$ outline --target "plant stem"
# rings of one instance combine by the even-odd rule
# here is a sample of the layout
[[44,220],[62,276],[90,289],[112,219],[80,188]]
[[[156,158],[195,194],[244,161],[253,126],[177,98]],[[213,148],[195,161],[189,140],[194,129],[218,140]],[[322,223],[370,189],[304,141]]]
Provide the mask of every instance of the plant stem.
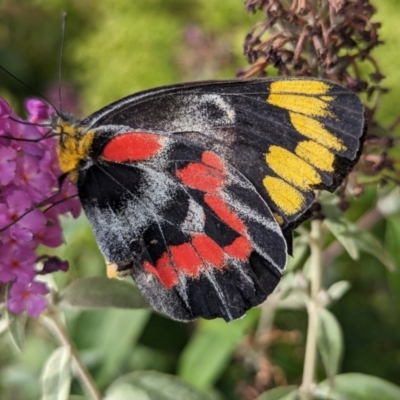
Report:
[[64,326],[61,322],[58,313],[55,309],[48,309],[47,315],[42,317],[42,320],[56,338],[59,343],[70,348],[72,358],[78,379],[85,390],[92,400],[102,400],[102,395],[96,385],[90,373],[79,357],[79,353]]
[[312,399],[312,394],[315,384],[315,375],[317,356],[318,313],[320,305],[318,297],[321,289],[322,261],[322,234],[321,230],[322,220],[314,220],[311,222],[310,243],[311,256],[310,279],[310,300],[307,308],[308,312],[308,323],[305,356],[302,385],[300,390],[302,399],[307,400]]
[[261,307],[261,313],[260,317],[255,336],[256,338],[257,345],[259,345],[260,340],[264,334],[270,330],[273,324],[277,306],[279,299],[279,295],[273,292],[263,304]]

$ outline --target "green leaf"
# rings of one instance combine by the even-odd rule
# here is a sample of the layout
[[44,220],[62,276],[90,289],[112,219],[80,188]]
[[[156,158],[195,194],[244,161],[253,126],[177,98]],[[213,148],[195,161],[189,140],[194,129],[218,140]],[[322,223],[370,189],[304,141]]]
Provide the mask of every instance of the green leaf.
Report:
[[291,310],[302,309],[306,308],[307,303],[309,299],[308,295],[305,293],[299,290],[294,290],[285,297],[279,300],[277,307],[279,309],[284,309]]
[[343,297],[346,292],[350,289],[351,285],[348,281],[343,280],[334,283],[327,289],[327,293],[330,299],[333,300],[338,300]]
[[77,395],[72,395],[68,397],[68,400],[89,400],[86,397]]
[[14,343],[18,350],[22,351],[24,350],[25,334],[25,328],[27,320],[27,316],[26,312],[21,313],[19,314],[15,314],[11,313],[7,308],[6,310],[8,323],[8,327],[9,333],[13,343]]
[[124,400],[128,399],[143,400],[211,400],[207,395],[195,389],[179,378],[175,376],[160,373],[151,371],[138,371],[126,375],[119,378],[110,385],[106,392],[105,400]]
[[400,387],[397,386],[389,382],[377,377],[358,373],[348,373],[335,376],[334,389],[330,389],[330,384],[328,380],[321,382],[317,387],[314,394],[316,399],[349,400],[370,400],[374,399],[385,400],[400,400]]
[[109,307],[137,309],[140,308],[148,308],[149,304],[134,285],[125,281],[121,281],[116,279],[110,279],[106,277],[97,276],[78,279],[73,282],[61,292],[61,303],[70,305],[84,309],[105,308]]
[[338,204],[339,199],[334,195],[329,193],[323,192],[320,197],[322,211],[325,216],[324,222],[327,227],[336,238],[343,246],[351,257],[355,260],[359,258],[359,252],[350,228],[350,221],[347,220],[339,209]]
[[135,344],[142,333],[151,315],[151,310],[127,310],[120,309],[116,310],[108,310],[107,316],[104,320],[104,324],[98,330],[102,333],[92,340],[93,348],[100,349],[102,360],[101,365],[97,374],[97,384],[101,387],[109,382],[115,375],[119,368],[130,355],[127,349],[132,349]]
[[352,259],[357,260],[359,257],[359,251],[355,239],[354,235],[350,227],[350,222],[343,217],[336,220],[330,219],[325,219],[324,222],[325,224],[331,232],[342,245],[348,253]]
[[125,400],[129,399],[142,400],[151,400],[152,398],[145,390],[136,387],[127,383],[122,383],[119,385],[117,385],[108,391],[105,400]]
[[198,328],[183,351],[179,361],[178,370],[178,375],[183,378],[194,386],[205,390],[211,387],[213,383],[217,380],[227,365],[234,351],[244,336],[254,323],[254,316],[256,316],[255,311],[247,313],[246,317],[229,323],[219,320],[207,321],[201,320],[198,324]]
[[279,291],[279,298],[284,298],[288,296],[293,290],[298,288],[298,273],[292,272],[286,272],[285,270],[285,272],[281,279],[277,288],[277,291]]
[[1,335],[7,331],[9,330],[9,322],[7,317],[7,313],[5,309],[6,308],[2,306],[4,305],[0,305],[0,335]]
[[381,242],[370,232],[364,231],[355,226],[354,227],[353,232],[355,239],[356,244],[358,248],[366,253],[371,255],[378,259],[389,271],[393,271],[396,269],[392,258],[383,246]]
[[343,246],[351,257],[356,260],[359,258],[359,252],[360,250],[372,255],[378,259],[385,267],[392,271],[395,269],[393,261],[389,254],[384,248],[382,244],[372,233],[362,230],[355,224],[345,218],[337,207],[338,199],[331,194],[326,194],[325,191],[322,197],[322,207],[324,215],[327,217],[324,221],[325,224],[331,232]]
[[390,191],[386,196],[380,198],[377,203],[377,207],[381,214],[387,217],[397,215],[400,211],[400,204],[399,200],[400,192],[400,188],[396,185],[395,188]]
[[281,309],[301,309],[305,307],[309,300],[309,296],[305,293],[305,289],[307,285],[307,281],[300,272],[285,272],[274,295],[276,294],[277,300],[276,308]]
[[45,364],[42,376],[42,384],[43,400],[68,400],[69,396],[71,381],[71,372],[70,363],[71,359],[70,348],[67,346],[62,346],[54,351],[50,356]]
[[335,376],[339,368],[340,363],[343,351],[343,335],[340,326],[335,317],[331,312],[326,309],[320,309],[318,315],[319,321],[317,341],[318,349],[328,377],[333,384],[334,375]]
[[263,393],[258,397],[257,396],[256,400],[295,400],[297,399],[298,387],[293,385],[289,386],[284,386],[275,388]]
[[[400,266],[400,261],[399,242],[398,238],[400,237],[400,215],[393,215],[386,219],[385,238],[384,242],[387,250],[391,256],[394,260],[396,266]],[[387,280],[391,288],[391,295],[395,297],[396,304],[400,303],[400,273],[398,269],[397,269],[396,273],[390,274]]]

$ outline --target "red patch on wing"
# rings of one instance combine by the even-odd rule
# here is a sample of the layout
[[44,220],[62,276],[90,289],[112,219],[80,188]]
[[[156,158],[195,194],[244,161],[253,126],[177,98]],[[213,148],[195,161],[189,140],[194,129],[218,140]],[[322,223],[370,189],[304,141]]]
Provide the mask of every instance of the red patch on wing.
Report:
[[188,275],[193,276],[198,276],[201,268],[203,264],[201,260],[192,245],[188,243],[183,243],[183,244],[169,247],[176,269],[180,272],[181,271]]
[[225,252],[231,256],[238,259],[243,260],[248,260],[250,254],[252,250],[252,246],[250,242],[246,239],[243,237],[238,237],[229,245],[224,247]]
[[224,164],[223,160],[214,153],[210,151],[204,151],[202,155],[202,161],[203,163],[213,167],[223,172],[224,170]]
[[140,132],[135,132],[133,133],[128,133],[119,135],[115,137],[108,142],[103,151],[102,155],[106,160],[118,162],[139,161],[145,160],[157,154],[163,146],[162,147],[161,140],[162,138],[158,135],[150,133]]
[[164,253],[161,257],[157,262],[155,267],[146,260],[143,264],[144,268],[147,272],[152,274],[156,276],[167,289],[170,289],[178,283],[178,277],[167,253]]
[[192,162],[185,167],[177,171],[176,172],[177,177],[186,185],[192,188],[211,193],[217,193],[223,186],[225,177],[223,161],[215,154],[209,151],[205,151],[202,155],[202,163]]
[[191,163],[184,168],[176,172],[177,177],[186,185],[192,188],[211,193],[217,193],[224,184],[224,175],[219,171],[211,167],[198,163]]
[[237,232],[244,236],[246,231],[246,227],[244,223],[240,219],[236,213],[230,209],[224,200],[219,197],[209,195],[205,194],[204,199],[205,203],[211,208],[220,219]]
[[192,236],[192,243],[195,249],[204,262],[214,265],[217,268],[222,268],[224,265],[224,252],[222,248],[218,244],[205,234],[196,234]]

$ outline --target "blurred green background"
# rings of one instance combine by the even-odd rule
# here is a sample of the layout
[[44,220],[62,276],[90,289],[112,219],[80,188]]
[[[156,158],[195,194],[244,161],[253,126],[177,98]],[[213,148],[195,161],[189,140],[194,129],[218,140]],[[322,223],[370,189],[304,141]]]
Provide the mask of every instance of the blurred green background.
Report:
[[[1,0],[0,5],[0,64],[58,105],[57,87],[61,28],[61,11],[66,11],[68,15],[62,71],[63,109],[84,116],[121,97],[142,89],[183,81],[234,77],[236,69],[247,65],[241,53],[246,32],[264,16],[246,14],[242,1],[178,0],[84,0]],[[306,313],[298,310],[279,311],[275,322],[274,339],[269,342],[268,355],[261,359],[252,346],[252,338],[257,325],[259,310],[254,308],[245,319],[228,324],[218,321],[184,324],[172,321],[150,311],[67,311],[68,328],[84,360],[102,389],[121,374],[138,369],[150,369],[179,375],[194,385],[210,393],[217,399],[251,399],[253,386],[261,373],[271,385],[301,382],[305,340]],[[400,272],[390,272],[374,257],[362,254],[357,263],[343,253],[329,267],[325,284],[345,279],[351,281],[352,289],[332,308],[343,329],[345,344],[342,372],[359,372],[379,376],[400,386]],[[39,376],[44,362],[56,345],[48,334],[34,321],[30,321],[25,353],[18,353],[3,335],[0,342],[0,399],[31,400],[40,398]],[[398,20],[400,5],[398,0],[374,0],[379,12],[374,20],[382,23],[381,38],[385,43],[376,50],[374,54],[387,78],[382,83],[391,91],[382,98],[377,118],[386,125],[399,116],[400,70],[398,66],[400,27]],[[71,272],[55,276],[60,288],[78,277],[104,274],[105,268],[86,219],[82,216],[77,220],[65,220],[65,244],[57,254],[70,260]],[[400,267],[400,215],[395,214],[377,224],[374,231]],[[23,113],[23,100],[35,93],[1,72],[0,79],[0,96],[5,97],[19,113]],[[376,189],[369,189],[362,197],[354,201],[348,212],[349,219],[357,220],[376,203]],[[80,388],[74,382],[73,393],[80,393]]]

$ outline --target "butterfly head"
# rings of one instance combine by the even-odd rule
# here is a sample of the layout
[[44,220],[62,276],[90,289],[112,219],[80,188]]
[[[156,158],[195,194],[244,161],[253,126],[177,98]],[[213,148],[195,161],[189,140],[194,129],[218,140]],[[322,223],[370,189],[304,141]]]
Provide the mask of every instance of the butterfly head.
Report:
[[79,166],[89,158],[89,154],[94,135],[94,131],[87,131],[85,126],[83,125],[70,114],[66,113],[59,113],[54,115],[51,121],[53,132],[59,136],[59,141],[57,147],[59,162],[60,167],[63,173],[67,173],[70,179],[73,183],[77,183]]

